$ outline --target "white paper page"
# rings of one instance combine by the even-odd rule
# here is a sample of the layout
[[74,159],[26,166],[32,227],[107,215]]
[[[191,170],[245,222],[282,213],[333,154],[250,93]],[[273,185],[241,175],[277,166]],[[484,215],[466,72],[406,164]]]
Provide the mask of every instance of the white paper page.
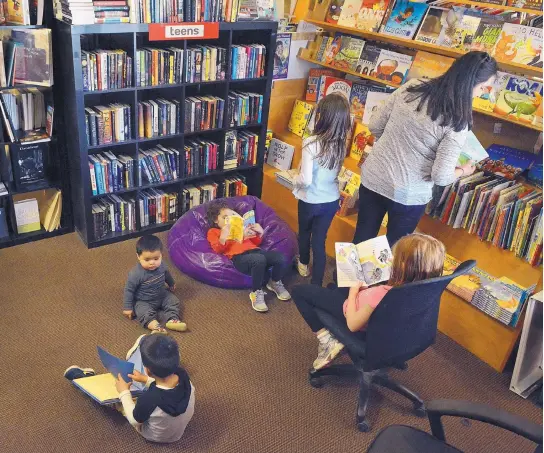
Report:
[[359,259],[355,245],[351,243],[336,243],[335,245],[337,269],[337,273],[338,287],[350,287],[355,286],[358,281],[364,281],[363,278],[362,269],[359,263]]
[[360,243],[356,246],[364,278],[364,282],[368,285],[372,285],[381,282],[389,280],[392,261],[393,256],[388,242],[386,236],[384,235]]

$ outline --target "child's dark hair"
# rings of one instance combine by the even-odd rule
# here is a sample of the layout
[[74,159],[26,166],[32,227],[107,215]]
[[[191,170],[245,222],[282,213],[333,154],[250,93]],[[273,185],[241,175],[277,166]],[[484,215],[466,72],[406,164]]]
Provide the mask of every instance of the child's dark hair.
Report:
[[351,126],[350,107],[346,98],[338,94],[331,94],[326,96],[318,103],[316,111],[316,122],[313,134],[315,140],[318,140],[321,149],[316,158],[320,166],[324,167],[331,170],[336,169],[340,170],[346,156],[346,140]]
[[140,351],[143,365],[155,376],[160,378],[164,378],[171,375],[180,367],[179,350],[177,342],[172,338],[163,334],[148,334],[140,341]]
[[162,252],[162,242],[157,236],[153,235],[144,235],[137,241],[136,246],[137,255],[141,255],[145,251],[149,252],[160,251]]
[[208,207],[206,214],[208,223],[210,227],[217,227],[217,219],[220,214],[221,210],[228,209],[227,203],[221,199],[211,201]]

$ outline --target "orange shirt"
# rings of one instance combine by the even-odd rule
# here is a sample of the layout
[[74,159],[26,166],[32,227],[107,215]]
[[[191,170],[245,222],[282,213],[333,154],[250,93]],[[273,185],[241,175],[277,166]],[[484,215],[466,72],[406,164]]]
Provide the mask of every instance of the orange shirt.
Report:
[[230,260],[234,256],[244,253],[244,252],[258,248],[262,241],[261,236],[256,236],[246,239],[241,243],[231,240],[225,242],[225,244],[221,244],[219,240],[221,232],[220,228],[210,228],[207,234],[207,238],[212,248],[217,253],[226,255]]

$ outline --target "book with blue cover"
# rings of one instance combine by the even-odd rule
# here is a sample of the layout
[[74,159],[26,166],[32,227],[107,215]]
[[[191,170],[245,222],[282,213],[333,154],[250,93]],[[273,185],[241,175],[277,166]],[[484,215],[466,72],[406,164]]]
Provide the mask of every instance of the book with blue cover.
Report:
[[412,39],[424,17],[428,7],[425,3],[421,3],[401,0],[396,3],[386,24],[382,26],[381,33],[407,39]]
[[481,166],[482,170],[513,180],[523,172],[531,168],[537,159],[538,155],[521,150],[498,144],[493,144],[486,150],[490,157],[483,161]]

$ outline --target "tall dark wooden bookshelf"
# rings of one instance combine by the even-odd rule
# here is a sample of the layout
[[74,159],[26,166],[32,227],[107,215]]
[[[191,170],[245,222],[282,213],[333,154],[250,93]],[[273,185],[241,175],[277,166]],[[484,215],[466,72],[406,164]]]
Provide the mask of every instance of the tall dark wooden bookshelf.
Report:
[[[136,188],[114,192],[119,194],[132,193],[136,196],[143,189],[158,188],[178,193],[178,199],[186,185],[209,181],[218,181],[237,174],[245,176],[249,195],[261,196],[265,144],[272,79],[274,50],[276,39],[277,23],[268,21],[220,23],[219,39],[210,40],[148,41],[148,24],[105,24],[70,26],[60,22],[55,25],[54,36],[62,78],[56,80],[57,91],[62,92],[64,101],[62,106],[63,136],[69,156],[73,207],[74,226],[87,246],[92,248],[168,229],[174,222],[165,223],[141,228],[137,205],[136,232],[115,232],[97,240],[93,237],[92,203],[103,195],[93,196],[87,155],[109,150],[118,151],[133,158],[138,167],[139,148],[148,149],[150,145],[161,144],[183,150],[185,137],[205,137],[218,143],[221,151],[224,147],[225,133],[229,130],[247,130],[259,135],[259,142],[257,164],[224,171],[222,150],[219,159],[219,170],[211,174],[189,177],[157,184],[143,184],[136,174]],[[136,136],[137,126],[137,101],[163,96],[179,100],[183,107],[186,96],[215,95],[227,100],[230,90],[237,90],[263,94],[262,118],[260,123],[231,128],[225,127],[227,115],[227,102],[225,102],[224,124],[215,129],[141,140],[133,136],[129,141],[89,147],[86,136],[84,107],[114,102],[130,104],[132,109],[132,132]],[[226,79],[221,81],[138,87],[134,75],[131,88],[103,91],[84,91],[81,66],[81,51],[99,49],[124,49],[133,59],[137,49],[146,46],[164,48],[173,46],[183,48],[199,44],[216,45],[227,49],[227,66]],[[264,44],[267,50],[265,76],[257,79],[230,80],[230,47],[238,44]],[[185,122],[184,108],[181,112],[181,125]],[[180,168],[184,166],[184,157],[180,154]]]

